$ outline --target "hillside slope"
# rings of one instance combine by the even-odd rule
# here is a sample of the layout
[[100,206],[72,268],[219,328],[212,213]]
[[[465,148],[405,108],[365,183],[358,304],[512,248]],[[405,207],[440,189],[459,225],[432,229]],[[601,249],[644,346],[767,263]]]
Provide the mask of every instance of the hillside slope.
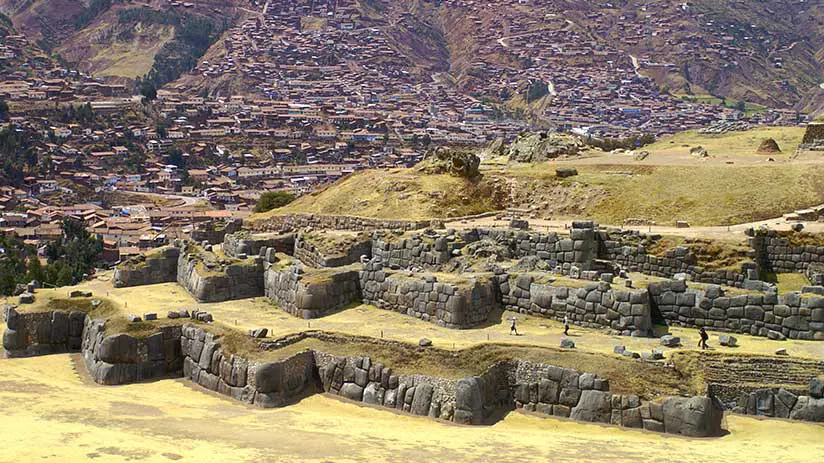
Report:
[[[803,134],[803,129],[758,128],[748,132],[738,132],[722,135],[706,135],[690,132],[662,140],[648,147],[651,154],[644,161],[635,161],[633,157],[590,150],[580,157],[533,164],[510,163],[482,165],[483,181],[476,183],[443,175],[428,175],[419,168],[363,171],[349,176],[319,192],[301,198],[288,206],[267,214],[310,213],[414,220],[463,216],[513,207],[530,211],[530,216],[538,218],[590,218],[605,224],[620,225],[630,218],[673,226],[676,220],[684,220],[695,226],[739,224],[775,218],[791,211],[824,203],[824,162],[820,159],[793,161],[791,157]],[[756,153],[760,143],[766,136],[778,140],[784,152],[767,157]],[[710,157],[698,158],[689,154],[690,146],[709,146]],[[575,167],[579,174],[569,178],[557,178],[557,167]]]
[[145,75],[155,63],[168,43],[175,48],[182,48],[173,42],[178,36],[178,26],[189,18],[204,18],[211,22],[215,30],[225,29],[233,24],[240,16],[248,14],[243,8],[254,7],[251,0],[200,0],[185,8],[183,3],[154,0],[135,2],[123,0],[0,0],[0,10],[11,18],[18,31],[48,51],[53,51],[78,69],[98,77],[123,80]]

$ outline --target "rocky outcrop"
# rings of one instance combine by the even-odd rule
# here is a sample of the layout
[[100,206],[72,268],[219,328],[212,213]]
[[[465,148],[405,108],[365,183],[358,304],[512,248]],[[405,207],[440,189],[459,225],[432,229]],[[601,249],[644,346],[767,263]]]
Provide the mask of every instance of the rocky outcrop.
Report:
[[479,166],[481,161],[479,157],[471,151],[467,151],[444,147],[440,147],[427,153],[424,159],[416,166],[418,170],[431,174],[449,174],[453,176],[470,179],[474,179],[480,176]]
[[58,353],[79,351],[81,347],[83,329],[87,314],[77,311],[55,311],[32,313],[20,313],[12,306],[4,306],[3,312],[6,325],[6,329],[3,334],[3,347],[6,358],[25,357]]
[[508,155],[511,160],[519,162],[541,162],[565,156],[573,156],[577,155],[584,145],[578,137],[551,132],[550,133],[543,132],[539,133],[532,133],[520,135],[511,143],[508,149]]
[[137,286],[173,282],[177,281],[178,260],[180,255],[180,249],[173,246],[168,246],[151,251],[145,255],[134,257],[119,265],[114,273],[113,284],[116,288]]
[[159,327],[157,332],[147,337],[134,337],[127,334],[106,334],[105,321],[87,318],[83,331],[82,352],[89,374],[97,383],[107,385],[119,385],[166,377],[178,377],[182,374],[183,360],[181,352],[181,326]]

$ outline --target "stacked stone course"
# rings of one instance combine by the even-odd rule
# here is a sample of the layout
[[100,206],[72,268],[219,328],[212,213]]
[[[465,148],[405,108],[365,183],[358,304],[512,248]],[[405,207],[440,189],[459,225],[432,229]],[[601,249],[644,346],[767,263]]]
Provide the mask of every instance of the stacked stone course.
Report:
[[177,268],[180,255],[180,248],[169,246],[152,251],[149,255],[135,257],[118,267],[114,275],[113,284],[116,288],[137,286],[173,282],[177,281]]
[[711,285],[704,290],[689,288],[684,281],[668,281],[649,284],[649,292],[657,310],[668,324],[693,327],[705,327],[720,331],[735,332],[780,339],[824,340],[824,297],[803,297],[795,292],[780,297],[774,292],[741,294],[728,297],[720,287]]
[[535,275],[522,274],[509,276],[507,280],[501,283],[500,289],[505,307],[510,310],[541,317],[562,320],[566,317],[571,323],[592,328],[609,329],[620,335],[651,336],[652,322],[647,290],[613,290],[610,284],[605,282],[589,283],[581,288],[572,288],[550,284],[535,283]]
[[177,280],[198,302],[216,302],[264,296],[263,276],[263,259],[258,256],[223,266],[218,269],[204,269],[204,264],[196,251],[191,251],[187,247],[181,255],[178,263]]
[[5,306],[3,310],[6,329],[3,334],[3,345],[6,357],[24,357],[58,353],[79,351],[81,347],[83,328],[86,317],[85,313],[76,311],[69,312],[63,311],[55,311],[31,313],[19,313],[13,306]]
[[364,269],[360,273],[360,282],[364,302],[385,309],[403,313],[450,328],[464,329],[479,325],[487,321],[490,312],[498,306],[496,285],[492,278],[483,281],[477,278],[483,276],[475,274],[463,284],[454,284],[438,281],[433,274],[412,274],[408,275],[385,270],[381,259],[374,259],[364,265]]
[[325,270],[322,279],[311,278],[315,271],[311,270],[306,273],[300,264],[294,264],[282,269],[272,266],[265,271],[265,296],[282,309],[295,316],[305,319],[317,318],[342,308],[361,299],[361,291],[358,271],[350,267],[340,268],[335,274]]
[[183,364],[180,339],[182,328],[178,325],[160,327],[157,333],[144,338],[138,338],[125,334],[116,334],[106,335],[105,321],[92,319],[87,317],[83,332],[82,353],[89,373],[98,384],[115,385],[128,384],[158,378],[180,376]]
[[356,239],[344,245],[345,249],[341,250],[339,254],[333,255],[328,254],[323,250],[315,246],[308,240],[301,236],[299,236],[294,245],[294,256],[302,262],[314,268],[331,268],[344,266],[359,262],[362,256],[371,257],[372,249],[372,243],[371,239]]

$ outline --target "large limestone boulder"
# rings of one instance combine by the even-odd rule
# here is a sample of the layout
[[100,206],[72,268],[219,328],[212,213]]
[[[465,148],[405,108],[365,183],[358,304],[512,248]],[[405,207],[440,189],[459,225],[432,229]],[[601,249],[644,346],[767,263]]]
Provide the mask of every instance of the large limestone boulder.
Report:
[[721,422],[723,415],[722,409],[712,398],[701,396],[695,396],[690,398],[676,397],[669,397],[663,402],[664,425],[667,433],[680,434],[693,437],[704,437],[720,435],[721,429]]
[[423,171],[429,174],[442,174],[447,173],[454,176],[471,179],[476,178],[480,175],[479,168],[481,162],[479,157],[472,152],[442,147],[440,147],[428,153],[418,166],[418,170]]
[[122,364],[136,363],[139,361],[137,345],[137,340],[131,336],[124,334],[119,334],[105,337],[99,346],[98,356],[101,361],[112,364]]
[[824,398],[820,399],[816,399],[808,396],[799,397],[795,406],[790,414],[790,419],[817,422],[824,422]]
[[581,395],[576,406],[572,408],[570,418],[579,421],[596,422],[609,423],[611,416],[611,394],[608,392],[592,390],[581,391]]
[[455,408],[454,421],[463,424],[472,424],[477,425],[482,423],[483,419],[483,398],[480,378],[476,377],[460,379],[456,385]]
[[510,160],[520,162],[541,162],[557,158],[563,156],[573,156],[577,155],[584,145],[581,139],[574,136],[555,133],[540,132],[519,135],[509,147],[508,154]]

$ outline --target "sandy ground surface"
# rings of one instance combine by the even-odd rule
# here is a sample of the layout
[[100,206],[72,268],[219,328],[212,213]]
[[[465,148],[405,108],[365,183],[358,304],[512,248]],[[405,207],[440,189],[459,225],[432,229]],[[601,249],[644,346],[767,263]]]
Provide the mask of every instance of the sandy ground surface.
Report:
[[0,360],[0,462],[133,461],[193,461],[204,462],[251,461],[262,462],[471,461],[519,462],[530,461],[646,461],[650,462],[771,461],[779,455],[782,462],[816,462],[824,452],[824,425],[728,416],[724,421],[730,433],[718,439],[693,439],[512,413],[493,426],[479,427],[459,426],[361,406],[318,395],[282,409],[261,410],[198,390],[181,379],[114,387],[92,385],[84,377],[76,356],[58,355],[28,359]]
[[[279,309],[264,298],[258,298],[209,304],[199,304],[181,287],[174,283],[128,288],[112,289],[110,279],[112,273],[108,272],[75,288],[91,290],[97,296],[106,296],[125,313],[142,314],[156,311],[162,320],[168,310],[191,309],[196,308],[211,312],[217,321],[238,329],[269,328],[271,338],[312,329],[391,339],[416,344],[423,337],[430,338],[437,347],[448,349],[460,349],[488,342],[523,344],[558,347],[563,329],[562,322],[506,311],[482,327],[469,330],[452,330],[402,314],[380,309],[367,305],[354,306],[322,318],[309,321],[294,317]],[[733,349],[718,346],[718,333],[711,333],[710,346],[731,353],[753,353],[771,355],[779,348],[786,348],[791,356],[819,359],[824,359],[824,343],[798,340],[774,341],[761,337],[735,334],[741,347]],[[623,336],[611,336],[601,331],[573,326],[570,333],[579,350],[611,354],[615,345],[624,345],[631,350],[639,352],[660,348],[666,352],[671,349],[661,347],[657,338],[635,338]],[[685,349],[694,347],[699,339],[696,329],[670,327],[670,333],[681,337]],[[65,298],[73,288],[63,288],[58,290],[38,290],[36,306],[45,306],[49,298]],[[520,336],[510,336],[510,317],[516,317]]]

